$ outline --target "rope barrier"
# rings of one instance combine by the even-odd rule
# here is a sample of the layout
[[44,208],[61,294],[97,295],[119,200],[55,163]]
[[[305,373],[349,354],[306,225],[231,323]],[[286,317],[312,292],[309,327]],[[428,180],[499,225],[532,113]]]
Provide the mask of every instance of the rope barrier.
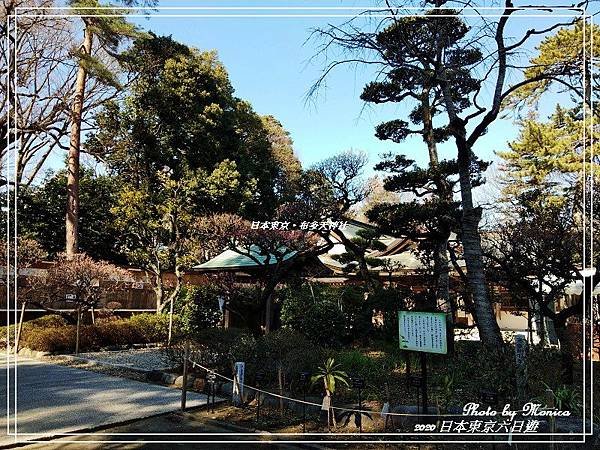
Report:
[[[293,402],[314,406],[321,408],[322,404],[306,401],[285,396],[260,389],[246,384],[241,384],[251,390],[275,397],[292,401]],[[462,413],[448,414],[432,414],[410,413],[400,413],[386,412],[385,415],[394,416],[421,417],[457,417],[466,416]],[[188,358],[193,367],[198,367],[221,378],[230,382],[235,383],[234,379],[227,377]],[[381,414],[380,412],[368,410],[361,410],[330,406],[330,409],[347,412],[364,413],[372,413]],[[524,409],[513,411],[517,413],[524,412]],[[556,408],[542,408],[545,410],[556,410]]]

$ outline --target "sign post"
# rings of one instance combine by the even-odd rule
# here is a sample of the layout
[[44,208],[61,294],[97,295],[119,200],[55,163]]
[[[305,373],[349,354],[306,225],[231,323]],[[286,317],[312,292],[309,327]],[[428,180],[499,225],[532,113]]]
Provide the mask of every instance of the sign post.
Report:
[[352,383],[352,387],[358,391],[358,405],[359,411],[357,420],[359,425],[359,433],[362,433],[362,397],[361,393],[365,386],[365,382],[364,378],[356,377],[352,377],[351,381]]
[[214,412],[215,393],[216,389],[216,373],[213,371],[209,371],[206,376],[206,380],[208,384],[207,403],[207,413],[211,413],[209,409],[211,404],[211,393],[213,398],[212,401],[212,412]]
[[422,405],[422,413],[426,415],[428,403],[427,382],[427,353],[447,354],[446,313],[440,313],[426,312],[398,311],[399,335],[399,340],[400,348],[404,350],[415,351],[420,352],[421,372],[421,384],[420,382]]
[[306,385],[308,380],[310,376],[310,373],[304,371],[300,373],[300,378],[302,383],[303,391],[303,433],[306,433]]
[[[422,414],[426,417],[428,405],[427,379],[427,354],[424,352],[420,352],[421,371],[422,383],[421,387],[422,403]],[[426,422],[426,419],[423,420]]]
[[188,366],[189,355],[190,347],[189,340],[186,340],[184,350],[183,374],[182,390],[181,397],[181,410],[185,412],[186,406],[187,388]]
[[260,393],[259,389],[264,378],[264,374],[262,371],[258,371],[255,376],[257,390],[256,391],[257,411],[256,419],[257,423],[259,421],[260,413]]

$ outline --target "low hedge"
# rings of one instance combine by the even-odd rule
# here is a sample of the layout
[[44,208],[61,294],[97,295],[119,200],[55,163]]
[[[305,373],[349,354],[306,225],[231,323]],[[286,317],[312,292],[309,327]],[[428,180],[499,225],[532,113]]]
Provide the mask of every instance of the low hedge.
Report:
[[[164,342],[168,339],[168,328],[169,320],[166,314],[153,314],[143,313],[124,320],[99,321],[94,325],[81,325],[80,332],[80,351],[96,350],[107,347]],[[20,348],[28,348],[32,350],[54,353],[69,353],[74,351],[76,340],[76,325],[66,325],[62,319],[51,316],[42,320],[38,319],[24,323],[23,331],[21,339]],[[175,337],[178,333],[178,317],[174,315],[174,329]]]

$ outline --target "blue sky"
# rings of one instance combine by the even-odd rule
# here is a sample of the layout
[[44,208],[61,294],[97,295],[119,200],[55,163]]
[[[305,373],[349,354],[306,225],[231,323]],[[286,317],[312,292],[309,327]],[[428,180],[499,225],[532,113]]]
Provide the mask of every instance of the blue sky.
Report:
[[[216,50],[228,71],[237,96],[250,101],[259,114],[272,114],[280,120],[293,138],[297,154],[305,167],[343,149],[354,148],[368,152],[372,165],[379,160],[378,154],[391,151],[404,153],[424,165],[427,161],[425,147],[418,137],[399,144],[379,141],[374,135],[374,128],[378,123],[395,118],[406,118],[408,109],[394,105],[365,105],[359,98],[362,88],[373,76],[373,68],[346,66],[335,71],[329,76],[327,86],[313,102],[306,103],[307,91],[317,78],[323,67],[323,60],[310,61],[316,50],[317,41],[307,41],[311,28],[347,20],[342,18],[272,17],[266,18],[246,17],[229,17],[156,17],[134,20],[142,27],[163,35],[172,35],[174,39],[203,50]],[[494,159],[493,151],[506,149],[506,142],[516,137],[517,129],[512,118],[496,122],[475,149],[484,159]],[[298,2],[261,2],[245,1],[237,4],[250,5],[308,5],[316,3]],[[201,14],[220,14],[228,11],[169,11],[159,13]],[[453,157],[455,150],[451,142],[441,146],[442,157]],[[516,27],[531,27],[531,21],[540,19],[525,18],[516,21]],[[229,14],[252,13],[271,13],[268,11],[234,11]],[[344,1],[343,6],[364,5],[364,2]],[[189,5],[215,5],[215,2],[188,2]],[[317,4],[339,6],[341,1],[328,1]],[[550,111],[552,104],[542,106],[542,114]],[[161,6],[170,6],[174,3],[162,1]]]
[[374,109],[363,110],[364,103],[358,99],[363,86],[372,76],[363,69],[343,68],[332,73],[325,88],[314,101],[306,103],[307,91],[320,74],[322,64],[309,62],[315,51],[314,42],[305,43],[311,27],[327,24],[324,19],[272,18],[210,18],[170,19],[152,18],[144,25],[158,33],[172,35],[174,39],[204,49],[216,49],[229,74],[237,96],[250,101],[259,114],[271,114],[279,119],[292,136],[298,156],[304,164],[310,164],[332,153],[352,147],[369,151],[375,161],[378,153],[389,150],[391,146],[374,138],[374,126],[382,120],[382,114]]

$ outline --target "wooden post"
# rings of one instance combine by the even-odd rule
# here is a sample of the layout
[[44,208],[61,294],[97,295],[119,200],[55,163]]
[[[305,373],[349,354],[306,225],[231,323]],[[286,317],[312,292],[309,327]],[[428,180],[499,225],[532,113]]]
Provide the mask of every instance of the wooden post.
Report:
[[[546,389],[545,394],[546,400],[546,404],[547,408],[555,408],[555,397],[553,391],[550,389]],[[550,434],[551,432],[550,441],[551,439],[550,450],[554,450],[555,446],[554,442],[555,424],[555,417],[551,415],[549,418]]]
[[420,352],[421,364],[421,371],[422,383],[421,387],[423,406],[423,414],[427,413],[428,404],[427,381],[427,354],[424,352]]
[[359,434],[361,434],[363,429],[362,426],[362,403],[361,388],[358,388],[358,393],[359,415],[359,419],[358,417],[359,423]]
[[279,399],[280,412],[283,416],[284,409],[283,392],[283,380],[282,365],[280,362],[278,365],[278,388],[279,394],[281,397]]
[[410,386],[411,370],[411,356],[409,351],[404,351],[405,363],[405,371],[407,383],[407,386]]
[[173,315],[174,305],[174,298],[171,298],[170,305],[169,314],[169,318],[168,339],[168,346],[170,346],[172,338]]
[[77,319],[76,334],[76,338],[75,355],[79,354],[80,334],[80,326],[81,312],[81,308],[79,305],[77,308]]
[[17,332],[15,340],[15,351],[14,349],[15,354],[18,353],[20,338],[22,330],[23,323],[25,310],[27,301],[22,303],[22,304],[19,322],[17,330]]
[[226,304],[224,307],[224,328],[227,329],[229,328],[230,320],[230,311],[228,310]]
[[525,402],[528,396],[527,381],[528,383],[527,370],[527,361],[528,345],[525,337],[521,335],[517,335],[515,338],[515,348],[516,376],[516,380],[518,400],[521,404]]
[[181,399],[181,410],[184,411],[186,407],[187,383],[188,368],[189,350],[190,345],[189,344],[189,340],[186,340],[185,345],[184,355],[183,370],[183,379]]

